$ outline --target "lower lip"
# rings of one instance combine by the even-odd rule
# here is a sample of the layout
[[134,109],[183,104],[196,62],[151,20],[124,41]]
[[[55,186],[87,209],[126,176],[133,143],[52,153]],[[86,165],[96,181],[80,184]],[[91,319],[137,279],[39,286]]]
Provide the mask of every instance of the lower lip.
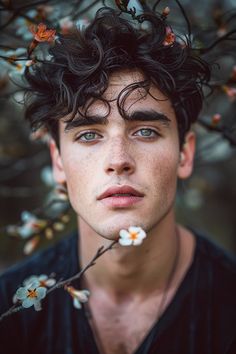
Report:
[[101,200],[101,202],[107,206],[112,207],[119,207],[117,208],[127,207],[131,206],[139,202],[143,199],[143,197],[133,196],[115,197],[115,196],[113,197],[108,197]]

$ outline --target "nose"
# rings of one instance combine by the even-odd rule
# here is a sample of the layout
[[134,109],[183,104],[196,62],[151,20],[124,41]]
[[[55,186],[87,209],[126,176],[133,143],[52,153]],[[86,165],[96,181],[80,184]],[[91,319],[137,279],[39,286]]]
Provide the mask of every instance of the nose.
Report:
[[135,162],[134,157],[131,151],[131,148],[130,143],[126,142],[125,139],[119,138],[114,138],[112,142],[109,143],[109,145],[108,150],[106,154],[105,165],[105,172],[110,175],[113,174],[120,175],[124,174],[128,175],[132,174],[135,170]]

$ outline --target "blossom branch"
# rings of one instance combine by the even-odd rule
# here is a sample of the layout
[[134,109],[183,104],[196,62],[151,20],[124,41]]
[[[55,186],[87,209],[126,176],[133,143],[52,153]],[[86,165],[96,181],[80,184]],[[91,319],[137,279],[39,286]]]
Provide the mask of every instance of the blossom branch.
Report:
[[5,318],[17,312],[18,312],[23,309],[23,306],[22,305],[18,306],[15,304],[4,313],[1,315],[0,316],[0,322]]
[[78,17],[79,17],[88,11],[92,8],[98,3],[99,3],[100,0],[94,0],[93,2],[82,10],[78,9],[78,11],[74,12],[74,15],[72,16],[72,20],[74,20]]
[[228,127],[222,126],[215,126],[206,122],[202,119],[199,119],[199,124],[207,129],[207,130],[212,131],[218,132],[229,142],[231,146],[236,146],[236,139],[233,134],[233,129],[230,130]]
[[70,285],[71,283],[72,282],[78,279],[91,267],[97,263],[95,261],[99,258],[105,253],[109,250],[111,250],[113,247],[118,241],[119,240],[115,240],[109,245],[105,248],[102,246],[99,248],[94,256],[90,261],[80,272],[69,278],[65,280],[59,281],[59,282],[55,284],[55,286],[49,289],[47,293],[48,294],[59,288],[61,288]]
[[[131,226],[127,230],[121,229],[118,238],[110,243],[107,247],[101,246],[97,251],[93,257],[83,269],[74,275],[64,280],[59,280],[56,284],[56,280],[43,274],[39,276],[32,276],[23,281],[23,287],[18,288],[13,297],[13,302],[16,304],[0,316],[0,321],[13,313],[29,307],[34,306],[35,310],[37,311],[41,310],[41,301],[50,293],[59,288],[63,288],[72,296],[74,305],[77,309],[81,309],[81,303],[86,302],[90,294],[88,290],[78,290],[69,284],[80,278],[88,269],[96,264],[96,260],[109,250],[111,250],[116,243],[118,243],[122,246],[129,246],[133,245],[136,246],[141,245],[146,236],[145,232],[141,227]],[[17,306],[20,301],[21,305]],[[46,289],[50,287],[49,291]]]
[[[91,267],[96,264],[96,260],[109,250],[111,250],[113,247],[118,241],[119,240],[115,240],[109,245],[105,248],[102,246],[98,249],[96,253],[86,266],[79,272],[73,276],[65,280],[62,280],[57,283],[47,291],[47,295],[52,292],[59,288],[68,287],[69,284],[74,281],[78,279]],[[20,311],[25,308],[21,305],[14,304],[13,306],[4,313],[0,315],[0,322],[5,318],[15,313]]]

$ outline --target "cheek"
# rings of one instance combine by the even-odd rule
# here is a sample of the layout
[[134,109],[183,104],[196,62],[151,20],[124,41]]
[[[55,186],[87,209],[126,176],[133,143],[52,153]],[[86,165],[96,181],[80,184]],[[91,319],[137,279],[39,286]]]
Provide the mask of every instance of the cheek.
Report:
[[[177,181],[177,174],[178,168],[179,156],[176,152],[171,150],[168,154],[167,151],[160,151],[158,155],[148,158],[146,162],[149,167],[150,173],[151,174],[150,178],[150,182],[153,186],[155,197],[158,195],[164,199],[168,198],[172,198],[175,193]],[[151,165],[151,170],[150,168]]]
[[70,200],[73,207],[80,202],[85,202],[84,196],[87,196],[91,190],[92,186],[92,182],[95,176],[95,172],[97,169],[95,165],[94,157],[92,157],[92,154],[87,154],[86,156],[82,156],[75,152],[66,155],[71,155],[71,157],[64,159],[64,169],[66,177],[66,182]]

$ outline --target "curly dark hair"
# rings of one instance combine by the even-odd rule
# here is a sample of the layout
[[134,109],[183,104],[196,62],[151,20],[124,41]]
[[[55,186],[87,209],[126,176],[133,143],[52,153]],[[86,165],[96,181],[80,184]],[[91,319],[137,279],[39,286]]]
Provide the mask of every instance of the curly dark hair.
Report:
[[210,76],[210,66],[192,50],[191,43],[189,38],[177,40],[169,44],[165,44],[168,26],[165,18],[153,11],[146,12],[139,16],[138,21],[130,21],[123,17],[114,10],[106,7],[99,10],[94,19],[86,28],[79,29],[66,35],[60,35],[50,50],[51,59],[40,64],[36,64],[27,70],[25,76],[29,85],[28,90],[29,101],[26,111],[26,118],[30,121],[32,129],[36,130],[41,127],[46,127],[58,144],[58,120],[66,115],[71,114],[66,125],[67,130],[76,125],[77,113],[85,115],[90,105],[96,100],[103,100],[110,107],[109,102],[104,100],[103,95],[107,88],[110,75],[115,72],[126,69],[137,69],[143,73],[144,79],[134,85],[129,85],[126,89],[126,93],[117,100],[117,105],[122,116],[126,118],[124,106],[125,99],[131,92],[139,87],[143,87],[148,92],[151,84],[156,85],[165,96],[170,99],[176,115],[178,126],[180,147],[183,143],[186,132],[190,129],[191,123],[195,122],[202,107],[203,99],[203,86],[209,82]]

